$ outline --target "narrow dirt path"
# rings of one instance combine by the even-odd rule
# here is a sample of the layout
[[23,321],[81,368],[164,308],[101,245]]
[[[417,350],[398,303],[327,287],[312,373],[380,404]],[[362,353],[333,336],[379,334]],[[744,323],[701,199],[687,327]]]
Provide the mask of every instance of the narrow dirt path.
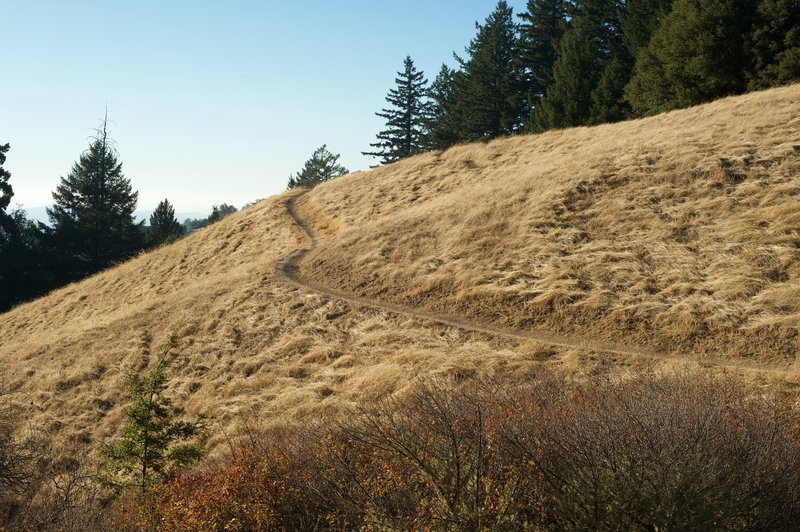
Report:
[[[403,304],[367,298],[333,288],[302,276],[299,267],[305,256],[318,245],[314,230],[308,222],[298,215],[295,205],[296,201],[308,192],[304,191],[287,199],[284,204],[288,215],[296,225],[302,229],[308,241],[308,246],[294,250],[277,264],[277,274],[284,280],[298,288],[312,291],[336,299],[340,299],[357,306],[379,309],[460,329],[490,335],[537,342],[549,345],[583,349],[598,352],[603,352],[648,359],[655,361],[671,361],[681,363],[700,363],[692,358],[656,351],[645,346],[629,345],[599,341],[593,338],[576,335],[564,335],[542,330],[524,330],[480,323],[453,315],[433,312]],[[752,366],[746,364],[717,361],[709,365],[732,370],[766,374],[785,374],[784,370]]]

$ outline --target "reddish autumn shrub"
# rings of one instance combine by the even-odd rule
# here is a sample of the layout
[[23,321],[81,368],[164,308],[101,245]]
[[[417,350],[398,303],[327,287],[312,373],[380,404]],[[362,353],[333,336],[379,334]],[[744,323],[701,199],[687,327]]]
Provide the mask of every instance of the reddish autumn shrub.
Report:
[[263,530],[284,529],[291,530],[316,529],[328,522],[330,511],[321,505],[319,497],[313,497],[313,484],[317,481],[312,464],[316,458],[313,449],[292,448],[285,439],[281,445],[261,445],[257,450],[249,447],[240,447],[225,464],[204,470],[179,474],[170,481],[154,488],[146,496],[136,498],[134,503],[127,508],[118,508],[117,514],[130,523],[137,523],[138,528],[171,531],[216,530]]
[[156,514],[158,528],[163,530],[182,531],[209,529],[240,530],[262,529],[275,527],[277,520],[274,506],[286,497],[286,471],[280,471],[280,475],[274,475],[279,468],[272,472],[263,461],[247,453],[240,452],[235,454],[226,466],[196,473],[179,475],[155,495],[159,510]]

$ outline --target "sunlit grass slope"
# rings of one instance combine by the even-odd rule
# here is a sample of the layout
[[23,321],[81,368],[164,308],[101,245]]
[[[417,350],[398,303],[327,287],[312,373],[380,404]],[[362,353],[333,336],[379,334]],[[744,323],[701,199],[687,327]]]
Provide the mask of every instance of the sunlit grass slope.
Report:
[[543,363],[587,375],[602,367],[636,371],[651,361],[590,348],[594,340],[639,345],[699,364],[721,362],[778,370],[753,376],[763,382],[794,382],[800,303],[800,86],[791,86],[633,122],[498,140],[420,156],[384,168],[337,179],[298,198],[297,211],[317,231],[318,245],[300,267],[302,276],[354,294],[461,316],[481,323],[546,330],[585,337],[588,348],[567,348],[470,332],[401,314],[364,307],[290,286],[275,271],[279,260],[308,241],[285,210],[285,196],[268,199],[183,240],[0,315],[0,404],[13,407],[30,426],[47,431],[65,449],[90,452],[121,429],[126,373],[147,368],[171,333],[179,337],[179,356],[173,368],[169,391],[180,409],[209,414],[208,449],[222,449],[253,416],[268,423],[341,408],[404,388],[418,375],[446,374],[458,377],[498,374],[525,380]]
[[787,369],[794,366],[800,338],[800,85],[723,100],[708,105],[631,122],[503,139],[430,154],[318,187],[301,204],[300,212],[317,221],[323,235],[303,274],[362,295],[399,301],[504,325],[545,329],[645,345],[670,353],[705,359],[741,359]]
[[[4,314],[0,323],[0,406],[12,407],[22,423],[21,429],[45,430],[64,451],[95,453],[99,444],[120,431],[127,399],[126,375],[148,368],[172,333],[179,338],[178,358],[172,366],[169,393],[178,407],[190,414],[208,414],[207,448],[225,450],[229,438],[235,438],[244,423],[269,424],[349,406],[407,387],[417,374],[443,374],[466,376],[500,371],[521,378],[554,353],[548,346],[526,344],[435,326],[423,320],[362,308],[291,287],[275,273],[278,260],[306,241],[285,211],[283,197],[267,200],[190,237]],[[565,351],[557,363],[583,368],[598,364],[598,353]],[[578,358],[587,358],[587,364],[569,362]]]

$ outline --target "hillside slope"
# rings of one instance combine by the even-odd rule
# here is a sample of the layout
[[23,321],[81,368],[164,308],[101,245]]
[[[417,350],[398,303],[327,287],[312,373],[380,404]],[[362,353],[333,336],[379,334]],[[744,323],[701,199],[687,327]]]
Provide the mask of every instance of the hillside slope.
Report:
[[320,243],[305,263],[304,275],[349,292],[467,316],[485,323],[591,336],[608,341],[637,344],[687,357],[745,359],[786,369],[794,367],[800,321],[800,86],[795,86],[723,100],[705,106],[626,123],[509,138],[426,155],[316,188],[298,206],[301,215],[320,222]]
[[[18,410],[23,421],[48,432],[66,451],[91,451],[121,428],[126,373],[146,368],[171,333],[179,336],[179,356],[169,386],[177,405],[189,413],[206,412],[211,417],[207,448],[220,450],[245,422],[272,422],[340,408],[403,388],[417,375],[445,373],[458,377],[499,373],[523,380],[544,363],[586,375],[606,366],[623,371],[684,360],[745,371],[756,381],[795,385],[800,304],[800,86],[795,85],[628,123],[505,139],[423,155],[393,165],[340,178],[300,195],[292,193],[263,201],[181,241],[12,310],[0,319],[1,402]],[[277,269],[285,257],[304,247],[314,247],[291,265],[301,286],[289,282]],[[313,246],[298,220],[317,236]]]

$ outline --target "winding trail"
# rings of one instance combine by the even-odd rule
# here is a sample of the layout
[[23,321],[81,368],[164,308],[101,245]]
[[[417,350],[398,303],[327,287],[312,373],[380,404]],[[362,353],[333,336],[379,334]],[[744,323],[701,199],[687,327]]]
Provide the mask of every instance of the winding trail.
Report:
[[[336,289],[304,277],[300,273],[300,264],[309,252],[318,246],[315,232],[309,223],[298,214],[295,205],[296,201],[305,195],[307,190],[288,198],[284,203],[287,214],[304,233],[308,242],[307,246],[295,250],[278,262],[276,269],[279,277],[298,288],[312,291],[336,299],[343,300],[356,306],[385,310],[393,313],[426,320],[443,325],[460,329],[489,335],[536,342],[549,345],[583,349],[598,352],[603,352],[663,362],[668,361],[701,364],[697,360],[652,349],[644,346],[628,345],[600,341],[592,338],[575,335],[564,335],[542,330],[525,330],[480,323],[449,314],[431,312],[412,306],[363,297]],[[707,365],[734,370],[765,374],[786,375],[785,370],[753,366],[747,364],[716,361]]]

